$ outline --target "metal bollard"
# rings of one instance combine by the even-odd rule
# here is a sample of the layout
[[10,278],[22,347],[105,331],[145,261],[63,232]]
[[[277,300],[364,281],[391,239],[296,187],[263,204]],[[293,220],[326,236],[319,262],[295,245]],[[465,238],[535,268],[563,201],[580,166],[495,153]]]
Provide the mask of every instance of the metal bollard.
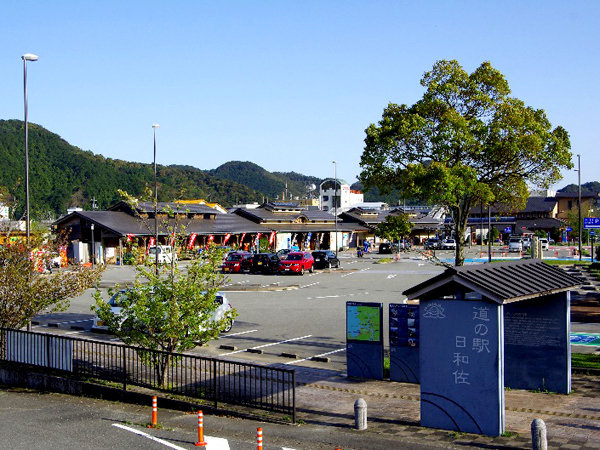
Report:
[[536,419],[531,423],[532,445],[532,450],[547,450],[547,431],[545,422],[541,419]]
[[364,399],[360,398],[356,400],[354,405],[355,417],[355,428],[358,430],[363,430],[367,429],[367,405]]

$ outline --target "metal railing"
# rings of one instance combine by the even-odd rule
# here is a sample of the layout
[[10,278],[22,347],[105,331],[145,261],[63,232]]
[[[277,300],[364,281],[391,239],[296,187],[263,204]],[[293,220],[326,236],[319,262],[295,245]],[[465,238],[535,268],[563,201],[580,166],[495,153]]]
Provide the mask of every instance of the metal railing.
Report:
[[125,391],[130,384],[210,401],[221,402],[288,414],[295,424],[295,371],[291,370],[185,354],[179,354],[145,349],[124,345],[42,333],[0,328],[0,360],[9,361],[67,373],[78,378],[90,378],[120,383]]

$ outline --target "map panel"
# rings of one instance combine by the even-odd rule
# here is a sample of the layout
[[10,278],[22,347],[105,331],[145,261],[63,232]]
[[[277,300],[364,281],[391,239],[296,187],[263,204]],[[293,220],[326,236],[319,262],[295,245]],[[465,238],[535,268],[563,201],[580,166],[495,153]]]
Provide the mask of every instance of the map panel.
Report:
[[372,342],[381,342],[381,306],[372,306],[367,304],[353,303],[348,302],[347,305],[347,340],[354,340]]

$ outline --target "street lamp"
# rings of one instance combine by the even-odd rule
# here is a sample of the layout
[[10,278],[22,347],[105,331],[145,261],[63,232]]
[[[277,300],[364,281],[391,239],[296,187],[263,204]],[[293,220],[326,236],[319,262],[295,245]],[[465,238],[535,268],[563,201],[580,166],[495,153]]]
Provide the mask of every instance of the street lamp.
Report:
[[582,261],[582,223],[581,200],[581,179],[580,154],[577,154],[578,162],[578,220],[578,236],[579,244],[578,242],[579,252],[579,260]]
[[336,259],[338,255],[338,246],[337,241],[338,237],[337,228],[337,189],[338,185],[337,178],[337,162],[333,160],[334,168],[334,178],[335,182],[334,193],[334,212],[335,234],[335,249]]
[[29,53],[22,55],[24,76],[24,111],[25,133],[25,173],[26,195],[26,238],[27,248],[30,244],[30,206],[29,183],[29,173],[28,150],[28,110],[27,87],[27,61],[38,61],[38,56]]
[[155,191],[154,208],[155,230],[155,272],[158,276],[159,253],[158,255],[158,228],[157,205],[157,176],[156,153],[156,129],[160,127],[157,123],[152,125],[153,130],[154,144],[154,177]]

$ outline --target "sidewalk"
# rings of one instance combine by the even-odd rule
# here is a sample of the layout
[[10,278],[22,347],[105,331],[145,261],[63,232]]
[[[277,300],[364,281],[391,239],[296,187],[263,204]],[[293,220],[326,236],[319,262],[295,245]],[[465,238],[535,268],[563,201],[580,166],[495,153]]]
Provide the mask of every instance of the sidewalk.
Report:
[[484,448],[531,449],[531,422],[537,418],[543,419],[547,426],[548,448],[555,450],[585,450],[600,449],[600,377],[574,374],[572,385],[573,393],[569,395],[546,394],[519,390],[505,390],[507,437],[490,437],[419,427],[420,396],[419,385],[384,381],[353,379],[333,371],[296,367],[297,388],[296,393],[297,419],[310,424],[347,428],[354,427],[354,402],[362,397],[368,405],[368,429],[364,433],[393,436],[399,440],[452,446],[472,446]]

